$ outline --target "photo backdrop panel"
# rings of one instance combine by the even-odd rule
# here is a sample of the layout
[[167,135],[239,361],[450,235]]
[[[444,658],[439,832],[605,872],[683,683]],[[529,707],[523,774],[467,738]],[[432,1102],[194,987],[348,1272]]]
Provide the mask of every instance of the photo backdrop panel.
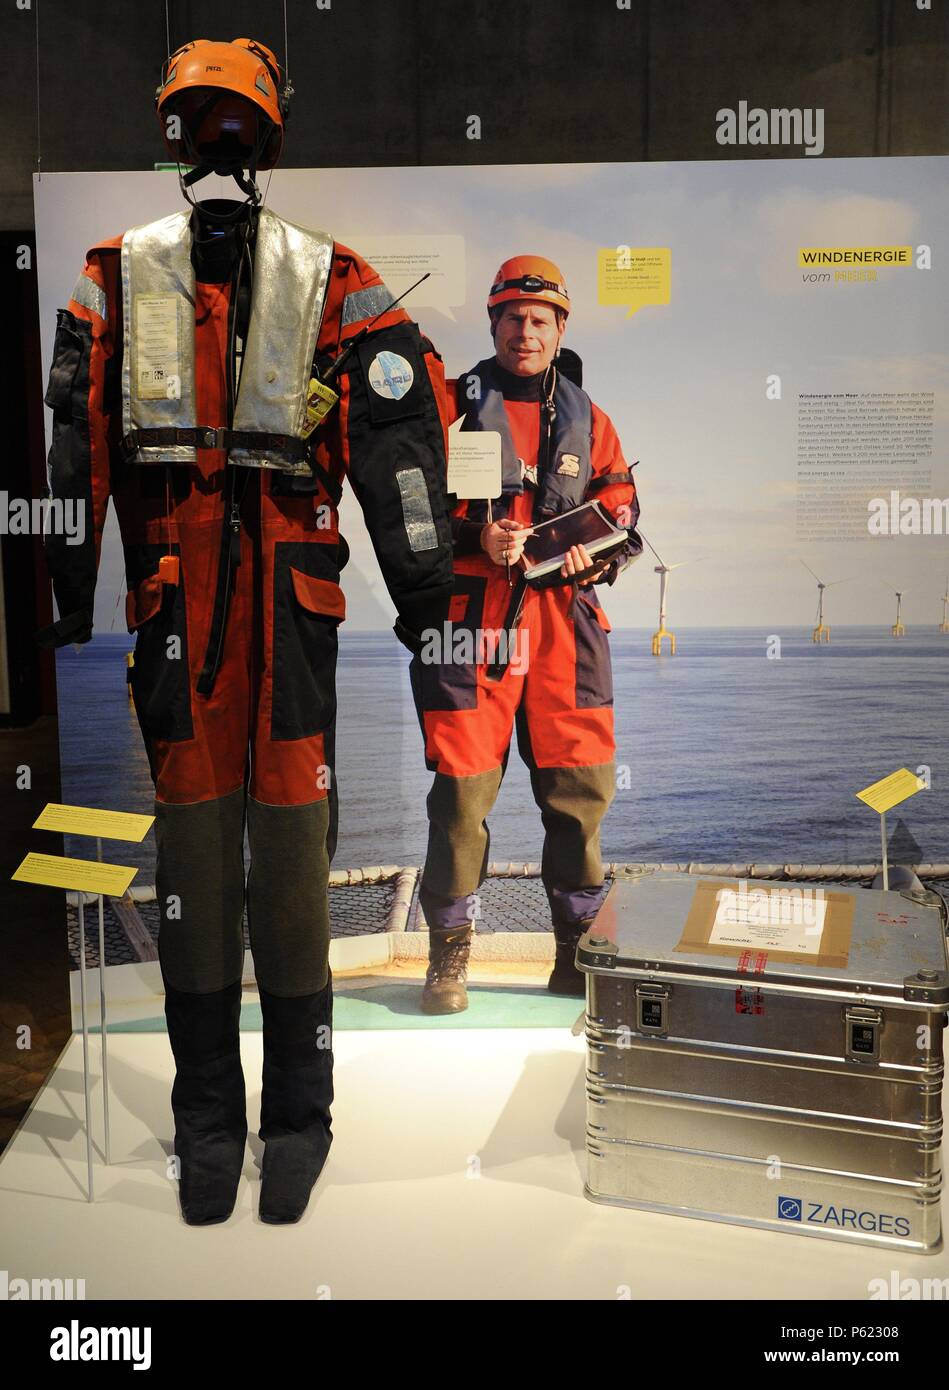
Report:
[[[585,387],[614,423],[642,493],[642,530],[667,567],[667,624],[677,635],[677,655],[651,656],[661,583],[651,552],[602,595],[613,626],[619,770],[617,798],[603,831],[608,859],[869,861],[877,855],[877,823],[852,797],[857,788],[900,765],[928,769],[933,789],[905,807],[906,854],[947,859],[945,683],[949,636],[938,631],[947,584],[942,499],[948,499],[945,271],[928,250],[946,217],[946,159],[920,158],[276,171],[267,202],[285,218],[327,230],[378,266],[395,294],[429,268],[433,274],[406,304],[441,351],[451,377],[492,352],[484,300],[496,268],[510,254],[535,251],[558,262],[573,300],[565,343],[583,357]],[[350,609],[341,647],[339,751],[342,825],[337,865],[422,861],[427,775],[405,675],[407,657],[388,632],[393,616],[354,498],[347,492],[340,521],[354,554],[343,577]],[[64,772],[71,799],[143,810],[151,793],[135,720],[124,695],[123,562],[113,519],[105,540],[96,611],[97,637],[81,654],[60,654]],[[35,183],[44,350],[48,361],[57,307],[65,302],[89,244],[182,206],[174,173],[48,174]],[[496,859],[537,859],[541,835],[525,775],[514,755],[492,824]],[[820,597],[830,643],[813,643]],[[892,639],[898,591],[907,636]]]

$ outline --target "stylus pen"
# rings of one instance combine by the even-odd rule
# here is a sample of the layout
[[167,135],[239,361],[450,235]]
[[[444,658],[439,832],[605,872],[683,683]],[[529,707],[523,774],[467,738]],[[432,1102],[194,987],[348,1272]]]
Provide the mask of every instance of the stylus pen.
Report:
[[[506,544],[505,553],[505,566],[507,583],[509,588],[513,588],[513,582],[511,576],[511,569],[507,546]],[[493,514],[492,499],[487,498],[487,516],[489,525],[493,522]]]

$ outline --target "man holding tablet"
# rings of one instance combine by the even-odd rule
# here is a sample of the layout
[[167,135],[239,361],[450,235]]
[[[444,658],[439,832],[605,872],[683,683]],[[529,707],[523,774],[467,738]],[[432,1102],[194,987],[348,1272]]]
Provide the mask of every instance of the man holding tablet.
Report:
[[570,303],[560,269],[541,256],[517,256],[501,264],[487,302],[495,353],[450,385],[449,400],[465,431],[496,431],[501,436],[502,490],[497,499],[459,501],[452,517],[455,581],[447,640],[412,660],[413,689],[425,738],[426,762],[436,775],[428,798],[429,840],[419,897],[430,931],[430,962],[421,1004],[426,1013],[455,1013],[467,1007],[465,983],[472,930],[473,898],[486,873],[490,840],[486,820],[500,789],[514,728],[545,829],[542,869],[556,940],[556,962],[547,987],[554,993],[583,996],[583,978],[574,965],[575,944],[600,905],[604,888],[598,829],[615,791],[613,699],[607,620],[592,586],[614,578],[643,549],[635,530],[639,509],[633,478],[611,421],[579,386],[579,358],[560,350]]

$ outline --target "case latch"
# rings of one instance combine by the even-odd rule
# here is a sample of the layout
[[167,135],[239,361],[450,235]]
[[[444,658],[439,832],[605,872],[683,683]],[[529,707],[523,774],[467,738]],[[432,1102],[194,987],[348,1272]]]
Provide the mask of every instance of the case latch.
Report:
[[846,1033],[846,1054],[850,1059],[860,1061],[874,1061],[879,1059],[880,1032],[883,1026],[883,1014],[881,1009],[867,1006],[851,1006],[845,1009]]
[[670,992],[669,987],[661,984],[643,982],[636,985],[636,1009],[637,1031],[652,1034],[660,1034],[668,1031],[668,1003]]

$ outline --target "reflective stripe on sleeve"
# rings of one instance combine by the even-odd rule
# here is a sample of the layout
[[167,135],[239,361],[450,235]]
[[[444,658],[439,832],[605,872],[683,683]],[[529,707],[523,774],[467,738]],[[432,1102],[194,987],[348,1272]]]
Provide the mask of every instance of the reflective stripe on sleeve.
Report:
[[384,283],[347,294],[342,305],[341,326],[344,328],[353,323],[370,320],[384,312],[393,302],[394,298]]
[[108,306],[106,293],[95,280],[83,273],[79,276],[71,296],[72,300],[96,313],[106,322],[108,321]]
[[408,468],[397,472],[396,477],[400,490],[405,528],[411,550],[417,552],[434,549],[439,545],[428,490],[423,472],[420,468]]

